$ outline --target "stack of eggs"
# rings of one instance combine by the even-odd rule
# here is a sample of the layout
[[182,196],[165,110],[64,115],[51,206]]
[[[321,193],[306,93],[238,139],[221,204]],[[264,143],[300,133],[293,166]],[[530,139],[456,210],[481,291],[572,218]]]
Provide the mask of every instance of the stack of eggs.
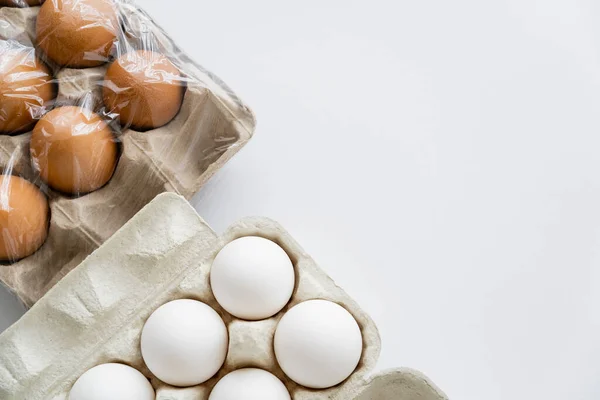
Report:
[[[355,319],[346,309],[335,303],[324,300],[309,300],[298,304],[287,310],[278,322],[274,338],[274,352],[280,368],[289,379],[307,388],[326,389],[342,383],[354,372],[362,356],[363,342],[361,331]],[[217,374],[226,360],[229,340],[227,327],[218,313],[205,303],[189,299],[180,299],[166,303],[154,311],[146,321],[141,332],[140,349],[144,362],[152,374],[163,382],[176,387],[188,387],[202,384]],[[296,281],[294,267],[287,253],[275,243],[265,238],[249,236],[234,240],[224,247],[215,258],[210,271],[210,284],[215,298],[224,311],[239,319],[257,321],[272,317],[284,309],[292,296]],[[123,364],[110,363],[97,366],[84,373],[74,384],[69,395],[69,400],[98,400],[102,399],[155,400],[154,388],[141,372]],[[240,368],[222,377],[210,391],[209,400],[290,400],[290,395],[285,385],[274,374],[258,368]]]
[[[69,196],[80,196],[100,189],[110,180],[116,168],[120,152],[117,134],[123,128],[132,127],[141,131],[157,128],[170,122],[179,112],[185,90],[184,78],[178,68],[163,54],[145,49],[143,43],[137,47],[125,42],[116,6],[113,0],[77,0],[45,1],[1,0],[0,6],[29,6],[42,4],[36,23],[37,42],[35,48],[26,47],[13,41],[0,41],[0,135],[18,135],[31,132],[30,149],[31,165],[38,178],[37,185],[15,175],[9,165],[0,177],[0,227],[3,233],[0,243],[0,261],[15,261],[33,254],[46,240],[50,216],[48,202],[44,192],[46,187]],[[52,74],[63,68],[88,68],[110,63],[101,82],[103,105],[98,109],[91,109],[79,104],[56,104],[58,82]],[[122,54],[124,48],[131,49]]]

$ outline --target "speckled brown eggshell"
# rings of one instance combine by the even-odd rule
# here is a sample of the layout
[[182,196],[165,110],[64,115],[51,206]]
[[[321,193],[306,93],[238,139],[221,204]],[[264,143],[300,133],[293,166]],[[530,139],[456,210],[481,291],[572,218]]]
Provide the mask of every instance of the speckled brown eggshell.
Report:
[[0,261],[14,261],[29,256],[39,249],[47,237],[49,209],[47,198],[36,186],[20,177],[8,175],[0,175]]
[[118,114],[122,125],[140,130],[147,130],[157,128],[170,122],[178,113],[182,103],[185,88],[183,84],[181,72],[168,58],[161,54],[154,52],[141,50],[125,54],[111,64],[106,73],[103,90],[103,100],[109,111]]
[[34,49],[18,47],[12,47],[5,42],[0,45],[0,134],[17,134],[31,130],[37,121],[46,111],[51,102],[56,97],[56,88],[50,71],[47,66],[36,57]]
[[52,188],[61,192],[77,195],[88,193],[98,189],[107,183],[115,170],[118,154],[118,148],[113,134],[110,128],[100,116],[92,111],[77,106],[66,106],[54,109],[43,117],[36,125],[32,133],[30,148],[32,164],[39,173],[42,179]]
[[55,62],[60,65],[78,68],[98,66],[108,61],[119,27],[116,9],[112,0],[52,0],[44,3],[39,12],[36,25],[37,38],[39,47]]

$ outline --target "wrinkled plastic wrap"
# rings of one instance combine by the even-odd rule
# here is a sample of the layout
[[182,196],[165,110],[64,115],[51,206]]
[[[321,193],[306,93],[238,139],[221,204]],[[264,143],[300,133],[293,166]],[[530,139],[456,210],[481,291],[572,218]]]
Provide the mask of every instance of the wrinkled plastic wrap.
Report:
[[[380,340],[377,328],[370,317],[340,288],[329,278],[280,225],[266,218],[247,218],[233,225],[221,237],[215,233],[183,198],[174,194],[162,194],[144,208],[109,240],[62,280],[19,321],[0,336],[0,398],[8,400],[66,400],[73,384],[84,372],[97,365],[110,362],[124,363],[137,369],[150,379],[158,400],[207,400],[212,388],[224,375],[239,368],[254,367],[267,370],[283,381],[294,400],[448,400],[442,391],[420,373],[407,369],[398,369],[371,375],[380,353]],[[322,390],[307,389],[289,380],[278,365],[274,354],[273,337],[278,322],[287,310],[301,302],[312,299],[325,299],[338,303],[349,311],[359,324],[363,339],[362,357],[354,373],[338,386]],[[153,311],[163,304],[176,299],[194,299],[206,303],[220,314],[228,329],[229,345],[227,357],[223,366],[216,376],[201,385],[185,388],[172,387],[158,380],[145,366],[140,349],[140,338],[143,325]],[[219,306],[211,291],[209,275],[212,262],[224,245],[240,237],[249,235],[262,236],[279,244],[292,259],[296,276],[294,292],[287,306],[273,317],[258,321],[248,321],[235,318]]]
[[0,261],[0,280],[30,307],[66,274],[114,233],[139,210],[159,193],[170,190],[189,198],[231,157],[251,138],[255,125],[254,115],[225,84],[187,57],[149,17],[129,0],[0,0],[0,169]]

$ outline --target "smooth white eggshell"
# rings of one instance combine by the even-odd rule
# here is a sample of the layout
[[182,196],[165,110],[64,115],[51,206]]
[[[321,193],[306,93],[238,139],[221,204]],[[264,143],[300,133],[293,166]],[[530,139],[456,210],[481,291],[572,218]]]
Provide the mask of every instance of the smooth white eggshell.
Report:
[[237,239],[229,243],[218,253],[211,267],[210,278],[212,290],[218,303],[231,314],[239,318],[249,320],[258,320],[270,317],[277,313],[287,304],[291,297],[294,289],[295,279],[294,267],[288,255],[279,245],[265,238],[252,236]]
[[208,400],[291,400],[290,395],[283,383],[274,375],[262,369],[250,368],[246,368],[231,372],[222,378],[213,389]]
[[277,360],[284,373],[291,379],[301,385],[316,389],[322,389],[334,386],[342,382],[352,374],[361,358],[363,346],[362,335],[358,324],[354,318],[346,309],[335,303],[323,300],[309,300],[295,306],[285,313],[277,327],[274,340],[274,347]]
[[141,349],[143,358],[150,371],[159,379],[171,385],[185,387],[201,384],[216,374],[223,364],[227,355],[228,341],[227,329],[219,314],[206,304],[195,300],[183,299],[169,302],[160,307],[149,317],[144,326],[141,337]]
[[69,400],[149,400],[155,400],[155,393],[153,388],[148,380],[145,376],[135,369],[126,365],[115,363],[109,363],[96,366],[87,371],[76,381],[69,394]]

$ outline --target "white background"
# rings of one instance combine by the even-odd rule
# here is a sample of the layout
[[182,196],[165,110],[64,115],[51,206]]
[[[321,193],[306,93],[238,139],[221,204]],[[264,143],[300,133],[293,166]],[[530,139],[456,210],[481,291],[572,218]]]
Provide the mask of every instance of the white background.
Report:
[[[567,0],[279,1],[226,1],[140,0],[140,4],[201,64],[218,74],[255,109],[259,123],[255,138],[193,201],[207,221],[220,231],[244,215],[264,215],[279,220],[330,275],[373,316],[382,333],[383,350],[378,368],[409,366],[423,371],[455,400],[579,400],[600,398],[600,4],[595,0]],[[3,296],[0,324],[12,322],[21,311]]]

